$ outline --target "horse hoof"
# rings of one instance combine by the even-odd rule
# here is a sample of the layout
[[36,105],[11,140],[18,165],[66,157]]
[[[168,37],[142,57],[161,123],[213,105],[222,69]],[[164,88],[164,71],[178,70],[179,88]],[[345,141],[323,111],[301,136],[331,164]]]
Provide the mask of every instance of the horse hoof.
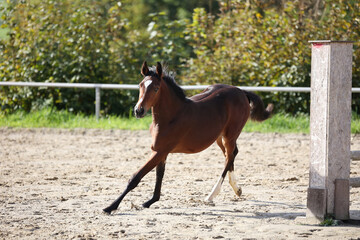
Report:
[[239,188],[236,193],[237,196],[240,197],[241,197],[242,191],[242,190],[243,189]]
[[145,208],[150,208],[151,204],[150,204],[146,202],[147,203],[145,203],[141,205]]
[[208,197],[207,196],[204,200],[205,204],[211,206],[215,206],[215,204],[212,199],[211,199]]
[[103,212],[110,215],[112,211],[113,210],[109,207],[108,207],[104,209],[103,208]]
[[205,199],[205,205],[211,206],[215,206],[215,203],[212,201],[208,201],[210,200]]

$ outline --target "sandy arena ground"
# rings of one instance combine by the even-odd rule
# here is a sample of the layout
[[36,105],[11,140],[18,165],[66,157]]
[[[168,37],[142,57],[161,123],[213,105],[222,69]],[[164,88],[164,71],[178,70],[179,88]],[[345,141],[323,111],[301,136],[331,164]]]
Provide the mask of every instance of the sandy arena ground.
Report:
[[[102,214],[102,209],[110,204],[125,189],[127,182],[136,170],[143,165],[149,156],[151,140],[148,131],[95,130],[23,129],[0,128],[0,239],[200,239],[360,239],[360,226],[343,224],[339,226],[327,227],[300,224],[295,218],[306,216],[306,195],[308,182],[309,136],[298,134],[273,134],[243,133],[238,140],[239,154],[235,162],[235,172],[237,176],[238,184],[242,186],[243,194],[240,199],[236,197],[226,179],[221,192],[215,200],[213,205],[206,204],[203,200],[211,190],[222,171],[224,159],[219,148],[215,144],[201,153],[192,155],[180,154],[169,155],[167,162],[161,199],[149,209],[143,209],[140,205],[151,197],[155,183],[155,172],[153,171],[146,176],[136,189],[129,193],[115,213],[111,215]],[[360,188],[351,190],[351,216],[360,219]],[[360,176],[360,161],[351,165],[352,176]],[[352,136],[352,149],[360,149],[360,136]]]

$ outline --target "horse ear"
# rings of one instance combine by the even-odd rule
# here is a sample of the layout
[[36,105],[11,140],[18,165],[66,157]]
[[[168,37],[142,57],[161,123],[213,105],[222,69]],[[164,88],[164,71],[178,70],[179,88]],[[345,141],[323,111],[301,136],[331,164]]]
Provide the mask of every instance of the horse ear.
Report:
[[149,69],[147,65],[147,63],[148,62],[144,61],[141,69],[141,73],[144,77],[148,75],[149,73]]
[[157,74],[160,78],[161,80],[162,74],[162,67],[160,62],[157,62],[156,71]]

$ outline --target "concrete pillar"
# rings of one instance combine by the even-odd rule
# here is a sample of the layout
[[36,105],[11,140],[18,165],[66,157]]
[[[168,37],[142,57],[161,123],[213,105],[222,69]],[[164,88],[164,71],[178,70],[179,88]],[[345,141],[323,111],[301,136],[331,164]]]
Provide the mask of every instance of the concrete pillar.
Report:
[[311,69],[311,88],[310,133],[310,167],[309,184],[307,206],[307,218],[312,218],[321,221],[328,215],[333,215],[336,213],[342,219],[347,219],[349,216],[349,209],[344,210],[344,207],[338,207],[335,213],[335,203],[349,202],[349,194],[342,195],[337,193],[338,197],[347,199],[341,199],[335,200],[335,182],[339,178],[337,191],[340,192],[339,187],[344,186],[348,188],[344,191],[349,191],[348,186],[350,171],[350,145],[351,123],[351,98],[352,76],[352,50],[353,46],[352,42],[346,41],[311,41],[312,48]]

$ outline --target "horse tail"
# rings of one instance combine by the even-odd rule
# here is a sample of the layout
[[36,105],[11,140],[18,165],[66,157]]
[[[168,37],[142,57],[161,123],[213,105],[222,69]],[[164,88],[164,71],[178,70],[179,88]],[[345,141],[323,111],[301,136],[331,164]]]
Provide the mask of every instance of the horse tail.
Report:
[[260,122],[265,120],[271,117],[272,112],[274,107],[273,104],[269,104],[265,110],[264,104],[262,100],[259,96],[254,93],[246,91],[244,91],[249,101],[251,110],[250,111],[250,119],[254,121],[258,121]]

